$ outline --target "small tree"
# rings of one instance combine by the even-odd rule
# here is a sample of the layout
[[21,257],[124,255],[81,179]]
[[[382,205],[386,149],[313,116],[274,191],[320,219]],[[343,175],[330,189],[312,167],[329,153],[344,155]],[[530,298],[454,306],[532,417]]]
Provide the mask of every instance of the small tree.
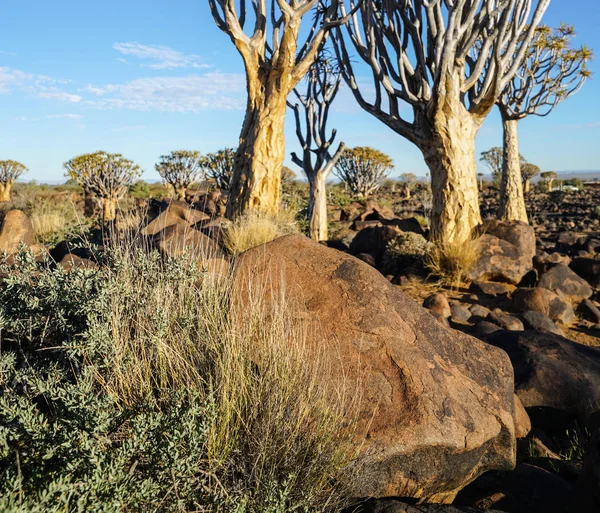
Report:
[[521,166],[521,171],[524,189],[525,194],[526,193],[530,192],[531,182],[532,178],[540,174],[540,169],[537,165],[527,162]]
[[104,222],[113,221],[116,217],[116,211],[117,201],[125,195],[134,181],[141,173],[140,168],[131,161],[118,154],[110,154],[100,151],[95,153],[78,156],[64,164],[69,176],[77,180],[80,185],[102,200]]
[[480,161],[489,168],[492,174],[492,181],[499,184],[501,179],[502,169],[502,149],[498,147],[494,147],[490,149],[481,153]]
[[552,171],[547,171],[549,172],[544,172],[540,174],[541,178],[543,178],[546,183],[548,188],[548,192],[552,192],[552,187],[553,181],[557,179],[558,177],[557,173],[556,173]]
[[553,30],[546,26],[537,27],[535,36],[528,46],[526,57],[517,73],[507,84],[497,102],[502,117],[504,133],[503,167],[499,210],[498,215],[499,219],[528,221],[523,194],[522,174],[519,157],[518,122],[530,115],[547,116],[558,104],[577,92],[590,75],[586,64],[592,57],[592,52],[584,46],[579,49],[573,49],[570,43],[575,34],[572,26],[561,25],[558,29]]
[[226,148],[206,155],[202,163],[202,169],[205,179],[213,182],[219,190],[230,191],[232,178],[234,170],[236,149],[231,148]]
[[9,160],[0,161],[0,202],[6,202],[10,201],[12,187],[18,178],[27,171],[26,166],[17,161]]
[[202,158],[199,152],[181,150],[172,152],[168,155],[160,157],[160,161],[154,166],[165,183],[173,187],[178,200],[185,201],[186,197],[186,189],[197,180],[201,170],[201,162]]
[[[309,236],[316,241],[328,240],[326,181],[345,148],[342,142],[332,156],[330,150],[336,136],[335,128],[328,134],[327,124],[330,108],[339,90],[341,82],[341,74],[326,52],[322,52],[319,58],[308,72],[305,91],[300,92],[297,87],[294,91],[299,103],[287,103],[294,111],[296,126],[296,133],[302,149],[302,158],[298,157],[296,153],[292,153],[292,159],[295,164],[302,168],[309,182]],[[299,113],[302,106],[303,116]]]
[[345,149],[342,153],[335,167],[334,174],[349,187],[352,192],[360,199],[366,199],[380,187],[383,181],[393,168],[393,163],[390,157],[375,149],[368,147],[358,147],[350,149]]
[[400,175],[400,180],[403,185],[403,189],[405,197],[407,200],[411,198],[411,193],[416,185],[418,180],[416,175],[412,173],[404,173]]

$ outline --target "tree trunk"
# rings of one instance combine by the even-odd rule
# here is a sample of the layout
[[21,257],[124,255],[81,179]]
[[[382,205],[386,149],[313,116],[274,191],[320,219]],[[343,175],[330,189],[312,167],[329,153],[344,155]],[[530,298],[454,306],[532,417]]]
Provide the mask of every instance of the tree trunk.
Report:
[[526,179],[524,185],[524,191],[525,193],[529,193],[531,188],[531,179]]
[[432,204],[431,222],[432,238],[443,244],[464,242],[472,239],[473,231],[481,222],[477,181],[475,150],[475,138],[482,121],[470,114],[458,99],[453,102],[449,96],[444,98],[443,104],[438,110],[429,126],[430,136],[422,139],[419,145],[431,172]]
[[271,88],[271,93],[267,95],[261,93],[259,98],[251,98],[250,90],[257,89],[256,85],[249,90],[248,108],[240,137],[240,143],[235,158],[235,164],[227,210],[227,216],[232,219],[242,214],[248,209],[252,209],[275,213],[279,207],[282,168],[285,156],[285,147],[284,124],[285,120],[287,91]]
[[87,217],[93,217],[96,211],[95,200],[94,196],[88,188],[84,188],[84,215]]
[[508,119],[503,115],[504,138],[502,179],[500,189],[500,201],[498,213],[498,217],[500,220],[528,222],[527,214],[524,197],[518,138],[518,121]]
[[9,181],[4,183],[0,183],[0,202],[9,202],[11,199],[11,192],[13,183]]
[[326,185],[326,175],[322,173],[316,173],[316,175],[309,179],[309,232],[310,238],[317,242],[328,240],[328,225],[327,208]]
[[186,188],[184,187],[176,187],[175,190],[176,197],[178,201],[186,201]]
[[103,220],[105,223],[113,221],[116,219],[117,200],[113,197],[109,197],[107,198],[103,198]]

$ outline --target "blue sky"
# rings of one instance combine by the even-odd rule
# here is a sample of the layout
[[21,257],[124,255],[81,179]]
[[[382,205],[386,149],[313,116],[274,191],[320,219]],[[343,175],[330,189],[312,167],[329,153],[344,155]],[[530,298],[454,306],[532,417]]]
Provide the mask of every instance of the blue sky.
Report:
[[[146,179],[157,179],[153,164],[159,156],[175,149],[197,149],[204,153],[236,145],[243,116],[245,87],[242,62],[228,37],[215,27],[206,0],[104,0],[100,2],[23,0],[3,0],[0,39],[0,159],[18,159],[30,168],[26,178],[52,182],[63,178],[62,162],[78,154],[98,150],[122,153],[142,166]],[[600,77],[596,76],[578,94],[560,106],[548,118],[530,118],[520,123],[521,149],[525,157],[546,170],[600,170]],[[397,174],[410,171],[422,176],[428,171],[418,149],[359,109],[347,91],[341,93],[330,124],[338,129],[339,138],[349,146],[370,145],[384,151],[394,159]],[[600,52],[600,5],[597,0],[553,0],[544,22],[555,26],[562,20],[577,27],[577,44],[586,44]],[[498,116],[494,113],[486,121],[477,140],[477,151],[501,144],[502,134]],[[297,149],[291,116],[288,117],[286,154]],[[597,73],[598,62],[592,62],[591,69]]]

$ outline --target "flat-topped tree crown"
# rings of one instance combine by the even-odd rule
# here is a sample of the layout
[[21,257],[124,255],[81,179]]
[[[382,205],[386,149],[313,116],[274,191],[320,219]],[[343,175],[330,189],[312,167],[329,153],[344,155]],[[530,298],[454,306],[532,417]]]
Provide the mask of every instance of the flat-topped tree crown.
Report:
[[203,159],[198,151],[177,150],[170,153],[169,155],[161,156],[159,162],[154,166],[164,182],[172,186],[179,200],[184,201],[186,196],[186,189],[197,180],[201,172]]
[[228,191],[230,190],[235,164],[235,158],[236,150],[232,148],[225,148],[216,152],[207,154],[202,161],[201,165],[204,178],[214,183],[218,189]]
[[[325,3],[320,0],[252,0],[249,9],[246,0],[209,0],[212,15],[218,27],[229,36],[240,54],[245,66],[248,95],[246,113],[240,136],[227,211],[229,217],[234,217],[249,209],[258,209],[272,212],[278,210],[281,181],[281,172],[285,155],[284,123],[286,110],[286,99],[296,85],[301,81],[317,57],[331,29],[345,22],[344,18],[339,16],[339,0],[331,0]],[[310,25],[303,31],[302,23],[306,19],[311,19]],[[307,35],[301,40],[301,34]]]
[[110,154],[102,150],[94,153],[81,155],[67,161],[64,165],[69,177],[76,180],[85,190],[102,199],[103,205],[103,218],[105,222],[114,220],[116,216],[116,201],[124,196],[137,177],[141,175],[141,169],[131,161],[125,158],[120,154]]
[[[335,48],[342,65],[344,79],[363,108],[420,148],[431,171],[433,200],[432,219],[432,233],[434,238],[443,242],[463,242],[471,237],[473,230],[481,221],[478,198],[474,141],[480,127],[508,83],[517,72],[550,0],[376,0],[363,3],[347,25],[347,37],[342,29],[335,30]],[[351,44],[356,53],[372,70],[375,89],[370,97],[362,91],[355,73],[353,59],[347,41]]]
[[389,174],[393,168],[393,161],[389,156],[382,152],[370,147],[345,148],[336,164],[334,173],[342,182],[346,183],[352,192],[360,199],[366,199],[378,189]]
[[26,166],[17,161],[11,160],[0,160],[0,202],[6,202],[10,201],[12,187],[17,179],[28,170]]

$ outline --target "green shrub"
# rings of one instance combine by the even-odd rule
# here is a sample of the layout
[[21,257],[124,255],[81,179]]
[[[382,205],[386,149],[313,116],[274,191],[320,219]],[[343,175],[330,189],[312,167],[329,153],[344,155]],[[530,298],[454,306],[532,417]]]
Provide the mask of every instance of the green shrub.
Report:
[[230,282],[199,271],[198,263],[186,257],[168,262],[136,245],[135,241],[107,248],[98,270],[65,270],[38,264],[28,253],[18,254],[14,265],[0,267],[0,315],[0,511],[16,512],[49,512],[188,511],[249,513],[318,512],[340,504],[341,492],[336,480],[351,461],[349,432],[339,429],[347,410],[328,399],[330,392],[317,385],[327,361],[307,351],[305,339],[283,301],[268,312],[260,302],[249,300],[242,319],[230,314]]
[[432,246],[423,236],[412,232],[408,232],[399,235],[389,242],[382,258],[382,269],[384,274],[394,274],[398,273],[400,269],[416,264],[422,264],[425,256]]

